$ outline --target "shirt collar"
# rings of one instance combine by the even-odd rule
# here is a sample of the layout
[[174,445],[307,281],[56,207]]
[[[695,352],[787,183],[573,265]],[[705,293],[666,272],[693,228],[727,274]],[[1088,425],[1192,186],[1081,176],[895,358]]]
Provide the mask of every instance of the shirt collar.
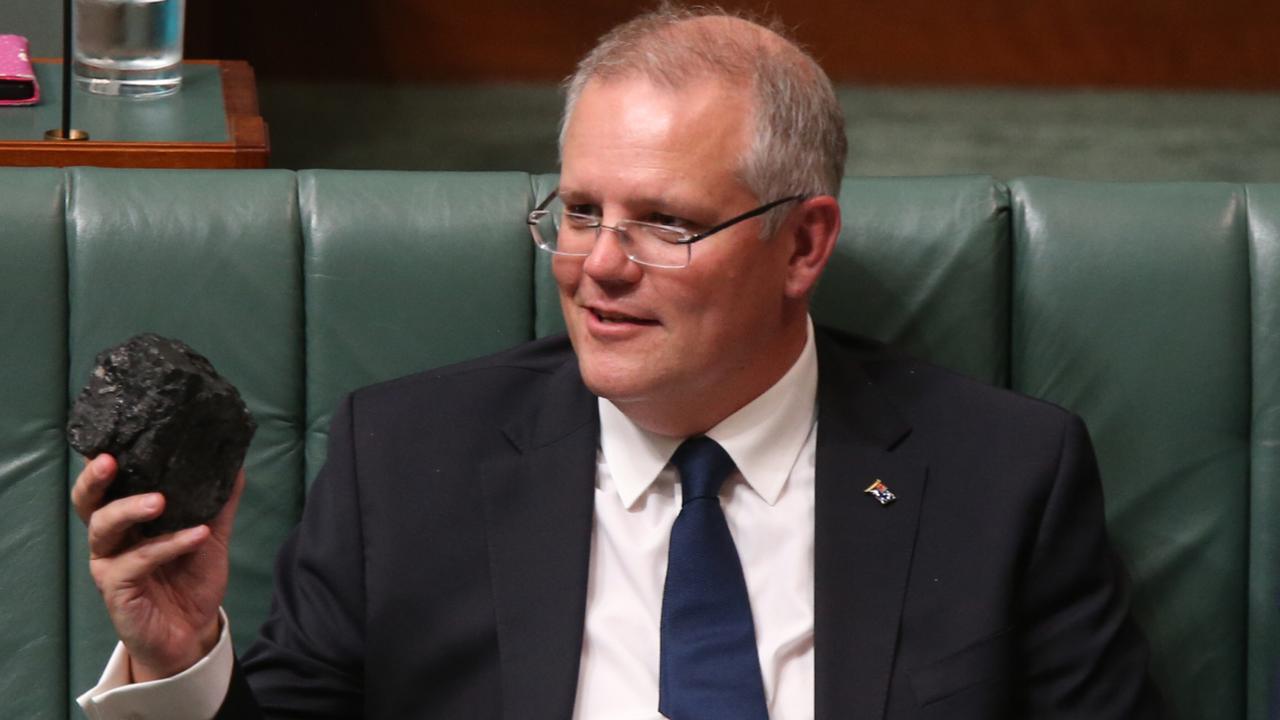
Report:
[[[705,433],[724,447],[750,487],[771,506],[776,502],[811,429],[815,418],[818,372],[813,325],[809,319],[805,347],[789,370],[769,389]],[[601,451],[624,506],[630,508],[653,483],[683,440],[651,433],[639,427],[609,400],[598,397],[601,432]]]

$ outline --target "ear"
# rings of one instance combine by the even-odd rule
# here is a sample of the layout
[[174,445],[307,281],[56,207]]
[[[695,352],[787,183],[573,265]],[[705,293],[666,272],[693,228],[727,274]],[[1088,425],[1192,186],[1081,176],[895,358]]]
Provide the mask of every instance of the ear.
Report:
[[789,260],[786,288],[787,298],[804,299],[812,290],[834,250],[841,226],[841,211],[837,200],[829,194],[806,199],[795,212],[798,216],[790,232],[793,241],[792,254]]

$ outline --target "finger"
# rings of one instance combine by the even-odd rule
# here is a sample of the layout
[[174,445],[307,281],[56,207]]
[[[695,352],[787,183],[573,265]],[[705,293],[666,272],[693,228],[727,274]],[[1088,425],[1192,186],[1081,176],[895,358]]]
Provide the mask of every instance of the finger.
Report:
[[107,504],[91,515],[88,530],[89,547],[91,558],[109,557],[118,553],[127,542],[130,530],[139,523],[154,519],[164,511],[164,497],[159,493],[146,493],[127,497]]
[[98,580],[105,587],[110,587],[148,576],[164,565],[201,547],[210,536],[210,528],[206,525],[200,525],[146,540],[112,559],[108,570],[109,576]]
[[116,476],[117,464],[112,455],[100,454],[86,462],[71,491],[72,504],[81,520],[87,525],[90,517],[101,505],[107,489]]

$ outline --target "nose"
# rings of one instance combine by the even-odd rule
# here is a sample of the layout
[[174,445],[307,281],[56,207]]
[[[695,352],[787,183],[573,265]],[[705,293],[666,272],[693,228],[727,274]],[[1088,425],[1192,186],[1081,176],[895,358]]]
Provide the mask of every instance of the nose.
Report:
[[602,224],[591,251],[584,261],[584,272],[599,283],[633,283],[638,281],[643,273],[641,266],[629,258],[624,247],[625,237],[617,228]]

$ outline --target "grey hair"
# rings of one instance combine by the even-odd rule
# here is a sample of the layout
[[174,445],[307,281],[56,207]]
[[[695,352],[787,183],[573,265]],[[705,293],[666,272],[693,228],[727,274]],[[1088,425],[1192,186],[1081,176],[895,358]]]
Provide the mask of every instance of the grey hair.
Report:
[[[774,22],[763,23],[714,8],[683,8],[666,3],[607,32],[579,63],[574,74],[565,81],[566,101],[560,129],[559,147],[562,153],[568,121],[582,92],[591,79],[605,81],[640,76],[660,86],[677,89],[694,80],[710,77],[734,83],[749,83],[753,93],[753,137],[738,166],[740,179],[763,203],[792,195],[838,195],[847,151],[844,117],[829,79],[819,65]],[[770,212],[763,234],[773,235],[783,214]]]

